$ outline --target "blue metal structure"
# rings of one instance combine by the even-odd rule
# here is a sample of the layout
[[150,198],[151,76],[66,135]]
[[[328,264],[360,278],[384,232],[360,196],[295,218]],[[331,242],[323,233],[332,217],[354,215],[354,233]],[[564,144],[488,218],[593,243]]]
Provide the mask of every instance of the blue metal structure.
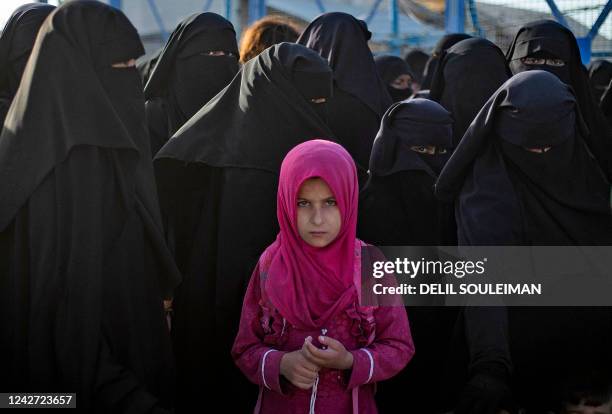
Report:
[[445,29],[447,33],[461,33],[465,32],[465,0],[446,0],[445,15]]
[[[577,38],[578,45],[580,49],[581,57],[583,63],[588,64],[592,57],[607,56],[612,56],[612,51],[604,52],[592,53],[592,43],[609,14],[612,9],[612,0],[608,0],[590,29],[586,36]],[[446,21],[445,28],[447,33],[460,32],[464,32],[465,8],[465,0],[446,0]],[[569,27],[567,20],[555,2],[555,0],[545,0],[555,20],[566,27]],[[480,36],[484,35],[478,22],[475,0],[467,0],[471,19],[474,27]]]
[[[446,5],[445,14],[445,32],[450,33],[460,33],[465,31],[466,5],[473,26],[479,36],[485,35],[479,25],[477,11],[476,0],[445,0]],[[608,0],[590,29],[585,36],[577,38],[583,62],[588,63],[593,56],[612,56],[612,50],[604,53],[600,52],[592,53],[591,49],[592,43],[612,9],[612,0]],[[389,5],[389,19],[390,29],[387,40],[391,53],[398,53],[401,46],[405,43],[400,36],[400,24],[398,0],[387,0]],[[266,12],[266,0],[248,0],[248,20],[249,24],[265,16]],[[167,39],[168,33],[156,3],[157,0],[146,0],[163,39]],[[545,0],[553,17],[562,25],[569,27],[566,17],[556,4],[555,0]],[[383,0],[376,0],[363,19],[369,24],[374,18]],[[325,0],[311,0],[313,5],[322,13],[326,12]],[[228,19],[232,17],[232,0],[225,0],[225,14]],[[108,0],[110,5],[117,8],[122,8],[122,0]],[[213,5],[213,0],[203,0],[203,11],[207,10]],[[47,2],[47,0],[38,0],[42,2]]]
[[249,24],[250,24],[266,15],[266,0],[249,0],[248,15],[248,20]]

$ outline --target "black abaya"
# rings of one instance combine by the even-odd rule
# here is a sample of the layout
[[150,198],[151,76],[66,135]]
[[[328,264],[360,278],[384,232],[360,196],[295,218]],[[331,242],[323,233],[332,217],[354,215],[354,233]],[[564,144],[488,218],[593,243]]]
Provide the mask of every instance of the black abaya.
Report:
[[[530,71],[515,75],[500,88],[483,107],[439,177],[436,189],[440,197],[452,197],[458,193],[457,216],[460,243],[466,245],[607,245],[612,241],[612,219],[610,215],[610,188],[605,177],[594,161],[581,136],[586,133],[576,98],[570,88],[547,71]],[[539,412],[554,408],[564,377],[574,370],[598,366],[609,366],[610,328],[612,321],[609,308],[508,308],[507,313],[508,339],[502,331],[490,344],[467,343],[473,354],[498,355],[476,369],[472,358],[470,370],[472,378],[484,370],[490,378],[495,370],[499,381],[510,373],[498,371],[511,357],[513,366],[512,381],[515,403],[522,407]],[[497,314],[502,321],[506,311],[503,307],[481,311],[473,310],[465,322],[466,332],[478,326],[485,328],[490,317]],[[472,393],[474,401],[486,394],[486,389],[480,388],[480,395]],[[468,403],[464,400],[462,412],[470,412]],[[526,148],[549,148],[535,153]],[[500,322],[489,325],[500,329]]]
[[0,388],[14,392],[76,392],[79,412],[114,413],[165,412],[173,406],[173,365],[169,334],[164,317],[162,299],[169,297],[181,277],[164,242],[144,119],[144,99],[136,68],[114,68],[110,65],[138,57],[144,52],[136,31],[121,12],[96,1],[78,1],[60,6],[44,23],[0,137],[0,259],[0,274],[1,356],[5,369]]

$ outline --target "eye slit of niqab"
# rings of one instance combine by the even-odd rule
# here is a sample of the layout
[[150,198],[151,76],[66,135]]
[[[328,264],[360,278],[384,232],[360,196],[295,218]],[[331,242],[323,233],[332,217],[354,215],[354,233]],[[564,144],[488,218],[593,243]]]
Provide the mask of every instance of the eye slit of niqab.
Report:
[[126,61],[113,63],[111,66],[114,68],[134,68],[136,65],[136,59],[132,58]]
[[547,152],[553,147],[551,146],[546,146],[542,147],[523,147],[523,149],[532,153],[542,154]]
[[221,50],[211,50],[213,51],[209,51],[201,52],[200,55],[211,56],[223,56],[234,57],[235,55],[233,52]]
[[328,102],[326,97],[320,97],[318,98],[311,98],[310,101],[312,103],[319,104]]

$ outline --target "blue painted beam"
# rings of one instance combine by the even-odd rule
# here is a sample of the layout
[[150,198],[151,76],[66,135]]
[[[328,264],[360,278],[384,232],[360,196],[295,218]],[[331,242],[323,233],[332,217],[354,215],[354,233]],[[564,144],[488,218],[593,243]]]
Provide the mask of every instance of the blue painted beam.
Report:
[[568,28],[569,28],[569,26],[563,15],[557,6],[554,0],[545,0],[548,5],[550,9],[552,14],[557,22]]
[[225,15],[226,19],[231,21],[232,17],[232,0],[226,0],[225,3]]
[[596,36],[602,24],[603,24],[612,8],[612,0],[608,0],[606,4],[600,13],[598,17],[594,23],[591,29],[587,35],[590,39],[594,39]]
[[369,25],[371,21],[371,20],[375,15],[379,6],[382,1],[383,0],[376,0],[372,7],[365,18],[365,22]]
[[390,0],[390,14],[391,34],[391,38],[389,44],[390,53],[397,55],[399,55],[400,51],[399,32],[399,10],[397,0]]
[[122,0],[110,0],[109,4],[113,7],[119,9],[123,8],[122,7]]
[[580,52],[581,60],[584,65],[589,65],[591,58],[591,54],[592,38],[588,37],[580,37],[576,39],[579,47]]
[[250,25],[257,20],[265,16],[266,14],[266,7],[265,0],[249,0],[248,7],[248,21]]
[[465,5],[464,0],[446,0],[445,17],[445,29],[447,33],[463,33],[465,30],[464,26],[465,18]]

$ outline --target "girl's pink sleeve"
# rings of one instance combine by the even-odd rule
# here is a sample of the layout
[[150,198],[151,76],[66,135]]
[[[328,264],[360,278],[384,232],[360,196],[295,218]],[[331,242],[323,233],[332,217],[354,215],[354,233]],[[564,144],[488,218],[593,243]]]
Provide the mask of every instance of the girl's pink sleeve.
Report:
[[379,307],[374,312],[376,324],[376,336],[372,344],[364,348],[352,351],[353,359],[353,365],[347,388],[351,389],[358,386],[383,380],[393,377],[403,369],[414,355],[415,350],[405,309],[402,305],[391,307]]
[[232,356],[237,366],[251,382],[260,385],[277,392],[282,393],[280,381],[280,360],[285,353],[265,345],[263,341],[264,333],[260,319],[262,315],[259,303],[261,298],[259,268],[259,263],[252,276],[244,298],[238,334],[232,348]]

